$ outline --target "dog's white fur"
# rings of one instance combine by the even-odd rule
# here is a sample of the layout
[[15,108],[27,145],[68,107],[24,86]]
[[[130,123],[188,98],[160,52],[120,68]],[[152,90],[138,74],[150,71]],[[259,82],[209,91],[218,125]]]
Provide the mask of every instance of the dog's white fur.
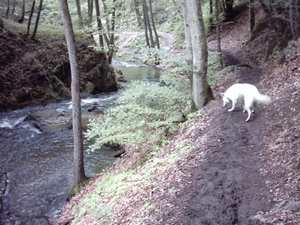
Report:
[[254,111],[254,107],[256,103],[270,104],[271,99],[269,96],[265,95],[259,93],[258,89],[253,85],[245,83],[237,83],[228,88],[224,94],[222,92],[223,108],[227,103],[232,102],[232,107],[227,111],[233,111],[235,108],[237,103],[240,99],[244,100],[244,105],[243,112],[247,111],[248,115],[246,122],[248,122],[249,121],[251,116]]

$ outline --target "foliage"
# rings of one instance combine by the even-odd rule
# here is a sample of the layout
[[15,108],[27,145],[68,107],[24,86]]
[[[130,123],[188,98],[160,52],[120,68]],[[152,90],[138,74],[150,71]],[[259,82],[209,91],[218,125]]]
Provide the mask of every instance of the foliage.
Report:
[[[170,66],[166,72],[170,74],[188,74],[192,70],[191,66],[187,64],[187,62],[188,56],[184,55],[184,56],[180,55],[175,57],[170,55],[170,53],[166,51],[157,49],[149,48],[141,48],[141,49],[140,53],[149,57],[150,58],[154,58],[155,55],[162,63],[169,64]],[[221,68],[218,57],[218,52],[216,51],[208,51],[208,63],[207,78],[209,83],[211,84],[219,78],[220,76],[219,72]]]
[[103,115],[98,118],[91,120],[86,136],[89,139],[96,137],[95,143],[90,146],[91,150],[99,149],[102,145],[107,143],[130,144],[137,144],[143,140],[154,141],[159,140],[162,133],[174,131],[178,125],[175,124],[181,119],[182,114],[188,114],[190,106],[189,93],[189,82],[171,76],[163,75],[160,83],[154,83],[139,81],[133,81],[126,89],[123,96],[116,101],[116,105],[106,110]]

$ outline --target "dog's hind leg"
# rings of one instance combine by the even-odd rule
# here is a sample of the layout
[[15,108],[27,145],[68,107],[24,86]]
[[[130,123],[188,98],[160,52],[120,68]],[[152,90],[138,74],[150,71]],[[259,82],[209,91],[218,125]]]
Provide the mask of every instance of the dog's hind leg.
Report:
[[248,122],[250,120],[252,113],[251,109],[249,107],[247,110],[248,116],[246,120],[244,121]]

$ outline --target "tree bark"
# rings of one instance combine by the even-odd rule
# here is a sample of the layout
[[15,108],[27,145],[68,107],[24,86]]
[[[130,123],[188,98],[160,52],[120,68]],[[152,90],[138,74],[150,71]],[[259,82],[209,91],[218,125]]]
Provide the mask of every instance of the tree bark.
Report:
[[5,18],[8,19],[9,18],[10,4],[10,0],[8,0],[7,5],[6,15]]
[[93,8],[93,0],[88,0],[88,19],[87,26],[90,27],[92,22]]
[[152,6],[152,0],[149,0],[149,8],[151,20],[152,25],[155,36],[156,41],[156,45],[158,49],[160,49],[160,45],[158,35],[156,30],[155,23],[153,15]]
[[255,16],[254,7],[253,3],[254,5],[254,0],[249,0],[249,14],[250,28],[250,32],[252,32],[255,25]]
[[133,0],[134,5],[134,9],[135,15],[137,21],[138,27],[141,27],[142,25],[141,12],[140,14],[139,8],[139,4],[137,0]]
[[109,16],[107,5],[105,0],[102,0],[104,11],[104,12],[106,19],[106,28],[108,33],[109,33],[111,29],[109,23],[110,25]]
[[146,44],[149,48],[150,46],[149,38],[148,34],[148,30],[147,17],[146,15],[147,13],[144,3],[144,0],[142,6],[143,10],[144,26],[145,34]]
[[152,31],[151,25],[149,20],[148,11],[148,7],[146,1],[147,0],[143,0],[144,16],[144,20],[146,21],[146,25],[148,29],[150,43],[150,47],[153,48],[154,48],[154,43]]
[[97,21],[98,30],[99,38],[100,48],[104,49],[104,39],[107,45],[108,47],[109,45],[109,40],[106,34],[104,33],[103,28],[103,27],[100,16],[100,12],[99,1],[97,0],[95,0],[95,5]]
[[221,46],[220,28],[219,9],[218,4],[218,0],[215,0],[215,20],[216,30],[217,46],[218,57],[221,68],[222,70],[224,66],[223,64],[223,60]]
[[72,188],[80,188],[84,183],[86,178],[84,170],[84,161],[83,142],[81,122],[81,111],[80,88],[80,76],[78,66],[78,62],[77,51],[74,33],[72,26],[68,5],[66,0],[58,0],[60,5],[61,15],[67,43],[69,57],[70,61],[71,69],[71,77],[72,79],[71,84],[72,106],[72,120],[74,143],[74,157],[73,161],[74,171],[73,183]]
[[110,34],[109,47],[108,61],[111,65],[113,56],[114,50],[114,39],[115,23],[115,10],[116,12],[115,1],[117,0],[113,0],[112,15],[112,21]]
[[82,28],[83,26],[82,18],[81,7],[80,0],[76,0],[76,4],[78,17],[78,22],[79,28]]
[[295,41],[299,36],[299,11],[298,6],[299,8],[298,0],[290,0],[289,11],[289,18],[291,30],[292,36]]
[[33,0],[33,1],[30,14],[27,27],[27,36],[29,36],[30,31],[31,21],[35,6],[35,0]]
[[13,19],[14,18],[15,8],[16,4],[16,0],[13,1],[13,6],[11,14],[11,18]]
[[37,16],[35,25],[33,33],[31,39],[34,40],[36,35],[39,21],[40,16],[42,9],[43,0],[40,0],[39,9]]
[[209,21],[208,28],[208,32],[212,31],[213,27],[214,27],[213,22],[214,15],[213,14],[213,0],[209,0]]
[[22,10],[21,15],[18,20],[19,23],[23,23],[25,15],[25,0],[23,0],[22,3]]
[[190,0],[182,0],[182,5],[185,27],[186,41],[187,45],[188,53],[190,57],[189,61],[192,62],[192,75],[191,79],[192,99],[193,102],[192,111],[198,110],[208,103],[213,97],[211,89],[207,81],[207,63],[208,53],[206,41],[205,30],[202,17],[201,5],[200,0],[188,1]]

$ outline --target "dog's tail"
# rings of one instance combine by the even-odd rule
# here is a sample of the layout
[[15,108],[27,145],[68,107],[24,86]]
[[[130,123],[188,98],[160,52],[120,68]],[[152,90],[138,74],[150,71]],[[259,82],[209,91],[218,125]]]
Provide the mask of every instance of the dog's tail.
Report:
[[258,93],[255,97],[255,100],[259,103],[265,104],[269,104],[271,101],[271,97],[269,97],[269,96]]

